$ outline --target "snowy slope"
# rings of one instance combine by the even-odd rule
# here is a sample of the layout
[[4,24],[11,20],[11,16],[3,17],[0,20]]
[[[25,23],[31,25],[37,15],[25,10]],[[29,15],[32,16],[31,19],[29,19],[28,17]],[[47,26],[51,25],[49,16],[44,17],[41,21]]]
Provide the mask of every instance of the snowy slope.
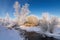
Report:
[[23,40],[23,38],[21,38],[17,31],[13,29],[11,30],[8,29],[0,25],[0,40]]

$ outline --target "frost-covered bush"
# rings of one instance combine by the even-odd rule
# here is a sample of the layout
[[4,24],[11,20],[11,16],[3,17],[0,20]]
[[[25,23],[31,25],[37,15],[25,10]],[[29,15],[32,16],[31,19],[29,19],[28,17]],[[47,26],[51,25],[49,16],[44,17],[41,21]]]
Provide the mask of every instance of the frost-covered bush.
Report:
[[55,17],[52,16],[49,21],[49,29],[48,27],[49,32],[53,33],[53,31],[55,27],[55,26],[59,24],[58,19],[58,18],[54,16]]
[[15,12],[16,20],[19,26],[20,25],[25,24],[23,23],[27,20],[25,19],[26,17],[30,12],[28,8],[29,5],[27,3],[21,7],[19,3],[19,2],[16,1],[14,5]]
[[39,20],[39,25],[42,29],[44,32],[48,30],[49,21],[48,18],[49,18],[47,14],[45,12],[42,16],[42,19]]
[[48,27],[48,22],[44,20],[40,20],[39,27],[40,25],[40,29],[41,27],[44,32],[47,31]]
[[[47,32],[47,31],[51,33],[53,33],[53,30],[54,30],[55,26],[59,24],[58,18],[54,16],[51,16],[49,17],[46,15],[44,15],[42,19],[40,19],[40,22],[39,25],[40,25],[40,27],[42,28],[43,31],[45,32]],[[48,18],[49,18],[49,19]],[[47,19],[48,19],[48,20]]]

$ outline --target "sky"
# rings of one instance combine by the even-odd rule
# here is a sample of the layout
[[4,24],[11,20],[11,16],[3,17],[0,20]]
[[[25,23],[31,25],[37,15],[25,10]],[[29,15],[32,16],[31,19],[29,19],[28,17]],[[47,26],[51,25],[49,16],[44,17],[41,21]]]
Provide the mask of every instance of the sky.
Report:
[[60,0],[0,0],[0,17],[5,17],[7,12],[9,13],[10,17],[14,18],[14,10],[13,6],[16,1],[18,1],[19,2],[21,6],[25,4],[26,3],[30,4],[29,5],[29,10],[32,12],[29,14],[33,14],[38,16],[39,18],[42,14],[42,13],[46,12],[44,13],[48,12],[50,14],[60,17]]

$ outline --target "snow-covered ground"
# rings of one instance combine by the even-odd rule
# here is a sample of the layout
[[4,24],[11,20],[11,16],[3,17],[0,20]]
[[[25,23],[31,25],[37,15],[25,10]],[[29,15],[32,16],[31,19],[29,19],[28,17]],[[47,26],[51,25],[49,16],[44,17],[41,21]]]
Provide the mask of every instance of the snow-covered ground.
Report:
[[20,26],[20,28],[29,32],[34,31],[38,33],[41,33],[39,32],[43,33],[42,32],[41,28],[39,26],[37,27],[32,27]]
[[5,27],[1,25],[0,26],[0,40],[23,40],[23,39],[18,33],[18,31],[14,30],[15,29],[10,30]]
[[58,26],[55,26],[55,28],[53,32],[57,34],[60,34],[60,25],[56,25]]

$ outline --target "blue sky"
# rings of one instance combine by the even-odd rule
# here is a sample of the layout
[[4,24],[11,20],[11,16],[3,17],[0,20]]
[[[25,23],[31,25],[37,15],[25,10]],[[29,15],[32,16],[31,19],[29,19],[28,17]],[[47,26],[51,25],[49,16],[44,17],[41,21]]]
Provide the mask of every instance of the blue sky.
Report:
[[11,17],[15,17],[12,15],[14,14],[14,10],[13,6],[15,2],[16,1],[17,1],[22,5],[26,3],[29,3],[30,4],[29,8],[31,12],[31,14],[32,14],[36,15],[40,17],[42,13],[47,12],[53,15],[60,17],[59,14],[60,16],[60,0],[0,0],[0,16],[3,17],[5,16],[7,12],[8,12]]

